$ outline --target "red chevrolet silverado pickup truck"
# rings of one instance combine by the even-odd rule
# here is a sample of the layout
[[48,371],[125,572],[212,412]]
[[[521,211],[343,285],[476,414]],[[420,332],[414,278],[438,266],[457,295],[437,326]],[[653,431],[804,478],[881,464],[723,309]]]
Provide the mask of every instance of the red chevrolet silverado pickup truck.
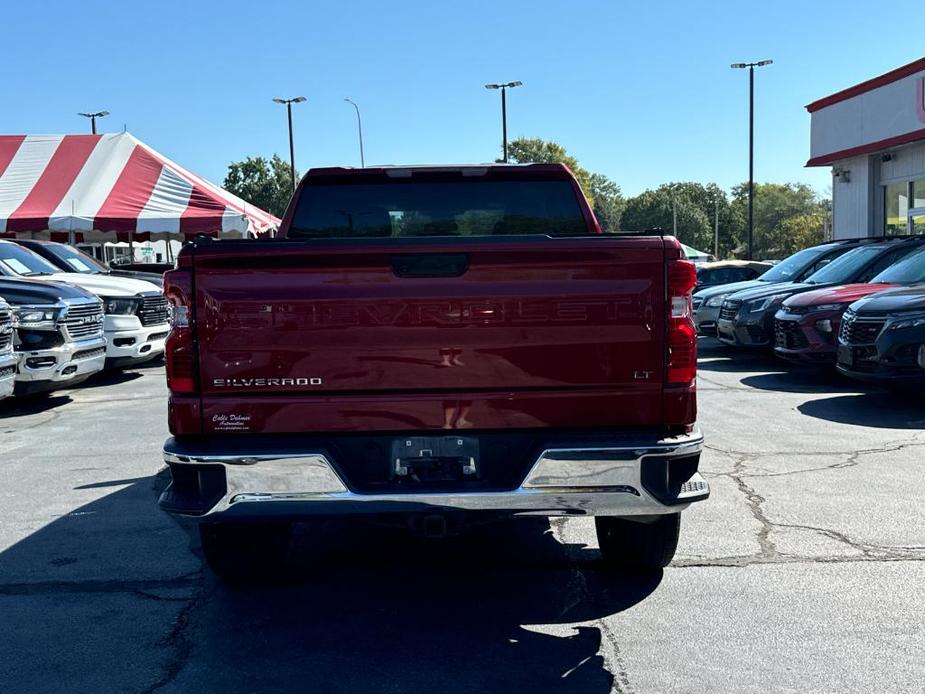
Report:
[[158,501],[166,512],[197,518],[205,556],[216,573],[229,579],[276,568],[284,560],[292,523],[313,518],[355,514],[402,523],[425,535],[440,536],[474,520],[517,515],[594,516],[602,555],[610,565],[639,569],[663,567],[677,547],[680,511],[709,495],[709,486],[697,472],[703,438],[695,423],[696,336],[691,317],[691,292],[697,277],[676,239],[656,233],[609,235],[602,232],[570,171],[561,165],[489,165],[453,167],[324,168],[307,172],[290,203],[276,238],[260,241],[197,241],[179,253],[177,268],[164,276],[173,322],[166,349],[170,432],[163,454],[173,479]]

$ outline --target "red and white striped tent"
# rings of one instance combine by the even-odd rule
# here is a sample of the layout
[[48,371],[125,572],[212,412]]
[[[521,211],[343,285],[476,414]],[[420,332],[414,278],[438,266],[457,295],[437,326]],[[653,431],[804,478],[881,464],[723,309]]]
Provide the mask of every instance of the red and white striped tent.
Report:
[[66,242],[123,241],[180,238],[203,234],[219,237],[247,237],[264,233],[278,226],[279,219],[220,188],[166,158],[127,132],[115,134],[89,135],[0,135],[0,236],[47,238]]

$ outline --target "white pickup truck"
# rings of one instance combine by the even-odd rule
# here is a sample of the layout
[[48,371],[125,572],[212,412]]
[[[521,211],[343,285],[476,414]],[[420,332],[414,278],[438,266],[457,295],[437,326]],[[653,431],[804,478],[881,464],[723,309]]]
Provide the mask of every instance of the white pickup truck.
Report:
[[94,294],[102,300],[105,314],[104,331],[106,342],[106,368],[123,367],[145,362],[162,354],[168,330],[167,317],[167,303],[159,287],[146,281],[122,277],[62,272],[39,255],[13,242],[0,241],[0,275],[25,277],[73,284]]
[[13,326],[13,312],[9,304],[0,295],[0,400],[13,393],[15,382],[16,368],[18,359],[13,350],[14,331]]
[[[46,392],[78,383],[104,368],[106,345],[102,332],[103,318],[102,305],[97,297],[73,285],[63,283],[0,276],[0,296],[9,305],[14,330],[11,334],[16,395],[29,395]],[[3,344],[3,330],[0,326],[0,344]],[[0,375],[8,367],[0,366]],[[5,363],[0,355],[0,365]]]

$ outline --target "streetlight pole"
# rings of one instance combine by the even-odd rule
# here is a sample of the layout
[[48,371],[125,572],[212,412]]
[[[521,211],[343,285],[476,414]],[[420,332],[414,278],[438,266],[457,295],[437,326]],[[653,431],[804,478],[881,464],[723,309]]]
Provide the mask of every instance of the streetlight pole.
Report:
[[747,63],[734,63],[730,67],[734,69],[741,69],[748,68],[749,72],[749,170],[748,203],[747,260],[753,260],[753,218],[754,196],[754,173],[753,169],[754,159],[754,68],[773,64],[771,59]]
[[506,83],[494,83],[485,85],[485,89],[500,89],[501,93],[502,119],[503,151],[503,162],[508,164],[508,146],[507,129],[506,106],[506,90],[509,88],[515,88],[523,85],[519,80]]
[[358,130],[361,164],[361,168],[365,168],[364,150],[362,129],[360,112],[357,104],[349,98],[345,98],[344,101],[353,105],[356,111]]
[[292,104],[306,101],[306,97],[298,96],[290,99],[275,98],[272,100],[276,103],[285,105],[287,109],[289,139],[290,159],[291,175],[292,191],[294,194],[296,187],[296,172],[294,160],[294,146],[292,116]]
[[82,116],[90,119],[91,123],[91,134],[97,134],[96,125],[96,119],[104,117],[109,115],[109,111],[97,111],[99,112],[87,113],[78,113],[79,116]]

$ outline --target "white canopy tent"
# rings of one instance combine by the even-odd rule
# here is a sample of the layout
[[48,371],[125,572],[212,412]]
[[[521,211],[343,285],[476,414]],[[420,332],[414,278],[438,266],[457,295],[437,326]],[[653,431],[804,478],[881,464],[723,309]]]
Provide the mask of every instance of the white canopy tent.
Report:
[[0,136],[0,236],[57,240],[74,244],[179,239],[205,234],[216,237],[243,238],[267,233],[276,228],[280,220],[164,157],[126,132],[98,135]]

